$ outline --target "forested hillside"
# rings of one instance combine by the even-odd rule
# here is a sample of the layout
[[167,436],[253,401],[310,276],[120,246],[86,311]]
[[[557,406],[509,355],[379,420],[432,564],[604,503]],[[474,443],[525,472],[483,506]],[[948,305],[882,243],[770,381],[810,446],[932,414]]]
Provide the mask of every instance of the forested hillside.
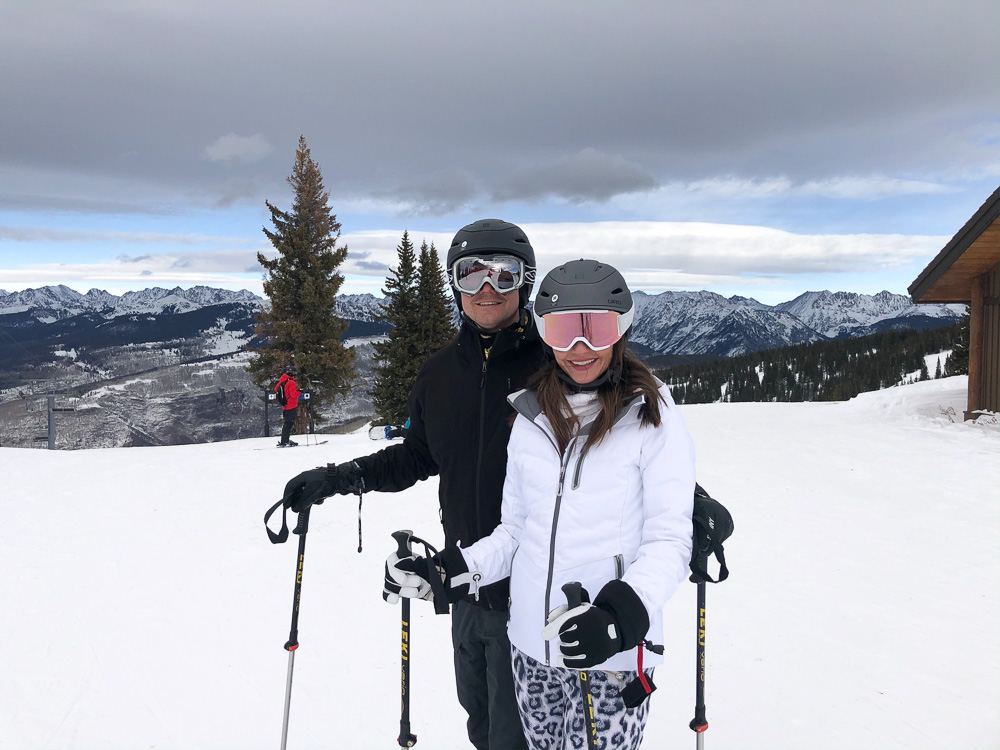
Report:
[[670,386],[677,403],[693,403],[767,401],[844,401],[864,392],[894,386],[909,379],[925,379],[963,372],[942,355],[938,371],[936,361],[927,366],[926,356],[954,349],[961,342],[962,322],[950,326],[921,330],[894,330],[863,337],[794,345],[715,361],[680,365],[657,371],[658,376]]

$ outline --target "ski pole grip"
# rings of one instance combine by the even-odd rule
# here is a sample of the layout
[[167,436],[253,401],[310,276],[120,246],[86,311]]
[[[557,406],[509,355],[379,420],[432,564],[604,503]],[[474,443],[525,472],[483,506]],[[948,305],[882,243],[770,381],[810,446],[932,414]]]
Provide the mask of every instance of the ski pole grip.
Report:
[[398,545],[396,556],[401,559],[411,556],[412,552],[411,545],[411,540],[414,533],[410,530],[401,530],[394,532],[391,535]]
[[299,535],[306,534],[308,530],[309,520],[309,515],[312,507],[310,506],[299,512],[298,517],[297,524],[292,534],[297,534]]
[[582,605],[582,584],[579,582],[568,582],[562,586],[562,590],[566,597],[568,607],[570,610]]

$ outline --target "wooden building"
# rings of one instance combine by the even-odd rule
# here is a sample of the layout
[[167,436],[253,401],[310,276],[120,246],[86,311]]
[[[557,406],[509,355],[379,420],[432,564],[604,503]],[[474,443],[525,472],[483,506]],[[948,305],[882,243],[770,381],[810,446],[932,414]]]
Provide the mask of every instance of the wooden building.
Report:
[[940,252],[908,288],[911,297],[915,303],[965,303],[970,305],[969,379],[966,419],[975,418],[973,412],[984,410],[995,412],[1000,411],[1000,189],[999,187]]

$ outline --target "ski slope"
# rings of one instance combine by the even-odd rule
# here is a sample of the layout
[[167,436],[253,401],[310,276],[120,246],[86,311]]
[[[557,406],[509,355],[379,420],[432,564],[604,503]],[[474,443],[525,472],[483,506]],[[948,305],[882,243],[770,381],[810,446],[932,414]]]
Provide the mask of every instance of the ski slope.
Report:
[[[707,590],[707,748],[789,749],[998,748],[1000,741],[1000,431],[996,425],[953,423],[945,412],[963,410],[966,379],[958,376],[871,393],[839,404],[719,404],[680,406],[697,446],[699,479],[734,514],[736,532],[727,545],[731,579]],[[189,446],[74,451],[0,449],[0,747],[4,750],[278,748],[280,740],[297,537],[280,546],[268,543],[261,518],[293,474],[322,463],[343,461],[380,447],[363,430],[316,446],[272,451],[273,438]],[[288,748],[394,748],[398,727],[399,609],[381,601],[383,559],[394,548],[389,533],[403,527],[440,544],[435,480],[398,494],[367,494],[364,503],[364,551],[358,555],[357,498],[333,498],[314,510],[306,551]],[[454,695],[448,620],[418,601],[412,626],[412,727],[424,749],[465,748],[464,715]],[[695,587],[688,584],[666,607],[666,664],[659,668],[644,748],[693,747]]]

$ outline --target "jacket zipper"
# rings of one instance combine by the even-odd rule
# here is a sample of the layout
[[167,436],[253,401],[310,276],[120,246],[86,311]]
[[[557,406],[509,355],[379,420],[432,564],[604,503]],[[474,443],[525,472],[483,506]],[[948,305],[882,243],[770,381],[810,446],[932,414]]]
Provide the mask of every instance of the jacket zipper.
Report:
[[475,510],[477,538],[483,538],[480,509],[481,505],[480,487],[481,483],[481,472],[484,447],[485,433],[486,392],[485,388],[488,360],[484,358],[481,371],[480,394],[480,417],[476,471]]
[[[566,451],[565,455],[560,455],[560,475],[550,537],[549,558],[544,602],[543,627],[548,624],[548,614],[551,610],[550,606],[552,582],[554,575],[554,560],[556,533],[564,486],[565,474],[576,443],[579,437],[579,427],[574,434]],[[620,580],[624,573],[624,562],[622,553],[615,556],[616,575]],[[558,447],[550,434],[530,417],[529,422],[542,431],[559,456]],[[574,489],[578,488],[582,466],[583,454],[578,459],[575,469]],[[550,641],[545,641],[545,660],[546,666],[550,666]],[[619,416],[619,420],[636,402],[632,401]]]
[[[566,450],[565,455],[560,457],[560,473],[551,529],[550,538],[549,556],[544,603],[543,626],[547,624],[548,614],[551,610],[551,593],[554,574],[554,560],[557,528],[564,486],[565,474],[577,440],[575,433]],[[546,666],[550,666],[550,642],[545,641],[545,656]]]

